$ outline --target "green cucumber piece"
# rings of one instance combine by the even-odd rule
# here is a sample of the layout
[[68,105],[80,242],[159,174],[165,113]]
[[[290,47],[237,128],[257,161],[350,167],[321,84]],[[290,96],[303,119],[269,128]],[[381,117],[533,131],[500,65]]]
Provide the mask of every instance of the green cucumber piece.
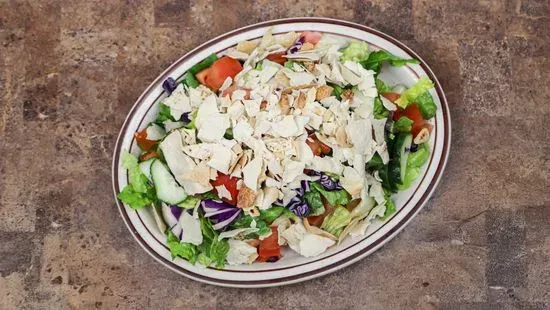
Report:
[[152,162],[151,167],[151,174],[153,182],[154,183],[158,199],[168,204],[173,205],[178,204],[184,201],[187,197],[187,195],[182,187],[178,185],[175,179],[170,172],[167,166],[157,159]]
[[151,166],[155,158],[151,158],[138,164],[141,171],[149,180],[150,181],[152,181],[151,172]]
[[394,142],[390,156],[389,168],[389,172],[388,170],[390,180],[395,184],[402,184],[405,177],[406,167],[408,156],[410,152],[410,147],[413,139],[411,134],[402,133],[397,135]]

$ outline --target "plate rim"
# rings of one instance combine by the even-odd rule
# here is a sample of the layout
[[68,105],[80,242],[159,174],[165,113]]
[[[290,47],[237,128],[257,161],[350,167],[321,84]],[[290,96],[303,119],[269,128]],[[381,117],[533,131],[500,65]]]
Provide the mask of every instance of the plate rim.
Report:
[[[440,180],[445,169],[450,151],[451,137],[451,121],[448,103],[442,87],[436,76],[428,65],[419,55],[406,45],[393,37],[371,27],[348,21],[336,19],[319,17],[294,17],[271,20],[245,26],[222,34],[197,46],[172,63],[154,80],[148,86],[136,100],[132,107],[128,112],[116,140],[111,166],[113,191],[118,210],[126,226],[140,246],[153,258],[176,273],[180,274],[197,281],[214,285],[230,287],[255,288],[285,285],[305,281],[331,273],[350,265],[373,253],[386,243],[394,238],[416,215],[423,207],[432,195]],[[167,74],[187,59],[216,43],[220,42],[237,34],[259,28],[284,24],[303,23],[307,22],[339,25],[353,28],[373,34],[394,44],[420,61],[420,66],[433,82],[441,104],[443,116],[443,130],[444,134],[442,151],[439,163],[427,187],[411,210],[384,235],[371,243],[368,249],[363,249],[351,255],[320,268],[280,278],[263,280],[241,281],[218,279],[196,273],[181,267],[177,268],[166,262],[166,259],[149,246],[133,225],[126,212],[125,207],[117,198],[118,172],[118,159],[121,153],[122,141],[127,133],[127,128],[141,102],[151,91],[158,82],[166,78]]]

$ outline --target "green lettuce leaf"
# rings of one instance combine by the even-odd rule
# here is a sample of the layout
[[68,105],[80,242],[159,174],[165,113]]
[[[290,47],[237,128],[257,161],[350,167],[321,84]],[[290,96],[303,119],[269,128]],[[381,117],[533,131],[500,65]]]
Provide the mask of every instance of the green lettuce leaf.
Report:
[[380,94],[392,92],[392,91],[391,87],[390,87],[381,80],[377,78],[375,79],[375,83],[378,93]]
[[417,64],[420,62],[415,59],[403,59],[385,51],[376,51],[370,53],[369,57],[365,60],[360,62],[365,69],[372,70],[378,73],[380,72],[382,64],[386,62],[390,63],[393,66],[402,66],[408,63]]
[[229,249],[229,245],[226,239],[218,240],[218,233],[213,229],[211,222],[202,215],[200,218],[201,231],[203,235],[203,242],[197,247],[202,255],[207,257],[201,257],[201,263],[206,262],[213,264],[218,268],[222,268],[225,264],[225,260]]
[[383,160],[382,159],[380,155],[376,152],[372,157],[366,164],[366,170],[370,172],[379,170],[383,168],[384,166]]
[[333,211],[333,213],[326,217],[321,225],[321,229],[322,229],[338,237],[344,228],[346,226],[350,223],[351,219],[351,213],[344,207],[340,206]]
[[398,121],[394,122],[393,127],[393,131],[395,132],[399,132],[406,133],[411,132],[412,128],[413,121],[407,117],[405,116],[403,116],[399,118]]
[[137,192],[133,189],[132,185],[128,184],[117,196],[123,203],[134,209],[144,208],[150,205],[154,201],[148,195],[143,193]]
[[342,55],[339,59],[343,62],[348,61],[356,61],[354,62],[366,61],[369,57],[368,45],[366,42],[352,41],[347,47],[342,50]]
[[265,223],[270,224],[279,217],[285,212],[286,208],[285,208],[281,206],[272,206],[271,208],[264,210],[260,210],[260,219],[265,222]]
[[396,207],[391,197],[390,193],[387,193],[386,191],[386,207],[383,218],[384,219],[388,218],[396,212]]
[[341,206],[345,205],[350,201],[350,197],[348,193],[344,190],[329,191],[325,190],[323,186],[320,183],[316,182],[310,182],[310,188],[311,188],[317,191],[333,206]]
[[416,152],[411,152],[408,157],[407,162],[407,167],[418,168],[419,168],[427,162],[430,156],[430,152],[429,147],[427,143],[423,143],[418,146],[418,148]]
[[187,196],[187,198],[182,202],[178,204],[179,207],[187,209],[194,209],[197,204],[200,200],[201,199],[197,196]]
[[167,230],[167,242],[172,258],[179,257],[183,258],[189,261],[190,263],[195,264],[196,261],[199,254],[198,250],[196,246],[190,243],[181,243],[179,239],[173,234],[171,230]]
[[171,115],[170,107],[169,107],[162,103],[160,103],[159,106],[159,110],[156,120],[155,118],[155,123],[159,124],[159,125],[163,126],[163,122],[167,120],[175,121]]
[[418,97],[430,89],[434,87],[433,83],[428,77],[423,77],[414,85],[408,89],[404,91],[401,95],[395,102],[395,103],[402,108],[406,108],[408,104],[414,101]]
[[428,91],[426,91],[414,99],[414,100],[417,104],[422,115],[425,120],[428,120],[434,117],[436,113],[437,109],[436,105],[432,96]]
[[378,97],[376,97],[374,101],[373,114],[376,120],[377,119],[383,119],[387,118],[389,112],[388,111],[383,105],[381,99]]
[[153,186],[149,182],[147,178],[141,171],[139,167],[137,158],[129,153],[122,153],[121,159],[123,167],[128,170],[129,178],[129,184],[124,187],[124,188],[117,196],[122,202],[135,209],[146,207],[156,200],[156,194]]
[[321,196],[320,192],[314,189],[313,189],[303,195],[305,196],[304,197],[310,207],[310,211],[309,216],[317,216],[321,215],[325,213],[325,208],[322,202]]
[[260,218],[254,218],[249,215],[242,215],[230,225],[230,230],[235,229],[246,228],[250,228],[252,221],[255,220],[256,222],[256,226],[259,230],[257,232],[249,234],[250,235],[245,236],[245,239],[252,239],[257,238],[260,236],[264,236],[272,232],[271,230],[264,220]]

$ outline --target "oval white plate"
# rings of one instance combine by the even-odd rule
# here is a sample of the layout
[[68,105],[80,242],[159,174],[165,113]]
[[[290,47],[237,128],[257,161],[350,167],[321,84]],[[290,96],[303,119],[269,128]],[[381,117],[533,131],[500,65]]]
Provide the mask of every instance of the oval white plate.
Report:
[[415,58],[420,60],[421,64],[402,67],[386,67],[381,75],[382,79],[392,84],[399,83],[411,86],[422,76],[428,76],[435,84],[435,88],[431,92],[438,107],[436,117],[431,120],[434,128],[430,143],[432,151],[429,163],[424,167],[421,175],[409,190],[400,193],[394,197],[398,211],[387,222],[376,222],[368,228],[366,236],[346,239],[341,245],[332,248],[318,257],[312,258],[301,257],[290,250],[286,250],[282,259],[275,263],[256,263],[244,266],[227,267],[223,270],[194,266],[182,259],[172,260],[165,243],[165,237],[158,229],[150,209],[136,211],[126,207],[117,199],[118,208],[131,233],[142,247],[158,261],[174,271],[195,280],[216,285],[235,287],[265,287],[295,283],[324,275],[347,266],[372,253],[392,238],[413,218],[430,196],[439,181],[447,160],[450,144],[450,118],[448,106],[442,89],[434,74],[422,59],[406,46],[390,36],[365,26],[345,21],[321,18],[292,18],[265,22],[235,30],[205,43],[191,51],[174,63],[149,86],[135,103],[125,121],[117,140],[113,160],[113,185],[115,196],[128,182],[126,170],[122,168],[120,161],[121,152],[130,150],[134,154],[140,153],[132,135],[144,127],[156,117],[159,102],[164,98],[162,83],[166,78],[171,77],[177,80],[192,66],[212,53],[219,53],[243,40],[248,40],[261,37],[269,27],[273,27],[273,33],[313,30],[344,36],[368,42],[372,47],[383,49],[403,58]]

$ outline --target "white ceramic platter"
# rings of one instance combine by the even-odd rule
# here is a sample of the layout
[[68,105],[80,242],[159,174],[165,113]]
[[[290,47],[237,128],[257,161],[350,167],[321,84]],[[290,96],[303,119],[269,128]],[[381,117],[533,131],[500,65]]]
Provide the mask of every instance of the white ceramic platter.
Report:
[[162,264],[176,272],[195,280],[216,285],[234,287],[262,287],[284,285],[307,280],[333,272],[351,264],[369,255],[395,236],[414,217],[429,198],[436,186],[444,169],[450,147],[450,118],[448,106],[442,89],[436,77],[424,61],[410,49],[395,39],[385,34],[365,26],[345,21],[321,18],[292,18],[265,22],[235,30],[205,43],[186,54],[167,69],[144,91],[130,111],[119,134],[115,149],[112,168],[113,184],[115,195],[128,183],[126,170],[121,167],[120,152],[129,151],[134,154],[140,153],[134,139],[134,133],[142,129],[157,116],[158,105],[165,96],[161,84],[166,78],[171,77],[177,80],[192,66],[213,53],[219,53],[243,40],[249,40],[261,37],[269,27],[273,27],[273,33],[297,32],[312,30],[344,36],[368,42],[374,48],[383,49],[403,58],[417,58],[421,64],[401,67],[385,67],[382,71],[381,78],[391,84],[401,83],[408,87],[414,84],[420,77],[427,76],[435,83],[435,88],[431,91],[438,108],[436,116],[431,121],[434,127],[430,143],[432,150],[429,163],[423,167],[422,173],[411,188],[393,196],[398,210],[387,222],[376,222],[368,228],[366,236],[352,238],[348,237],[342,244],[333,247],[318,257],[312,258],[301,257],[290,250],[286,250],[282,259],[275,263],[256,263],[249,265],[230,267],[222,270],[195,266],[182,259],[172,260],[163,235],[157,227],[151,210],[134,210],[127,207],[117,200],[118,208],[130,232],[145,251]]

